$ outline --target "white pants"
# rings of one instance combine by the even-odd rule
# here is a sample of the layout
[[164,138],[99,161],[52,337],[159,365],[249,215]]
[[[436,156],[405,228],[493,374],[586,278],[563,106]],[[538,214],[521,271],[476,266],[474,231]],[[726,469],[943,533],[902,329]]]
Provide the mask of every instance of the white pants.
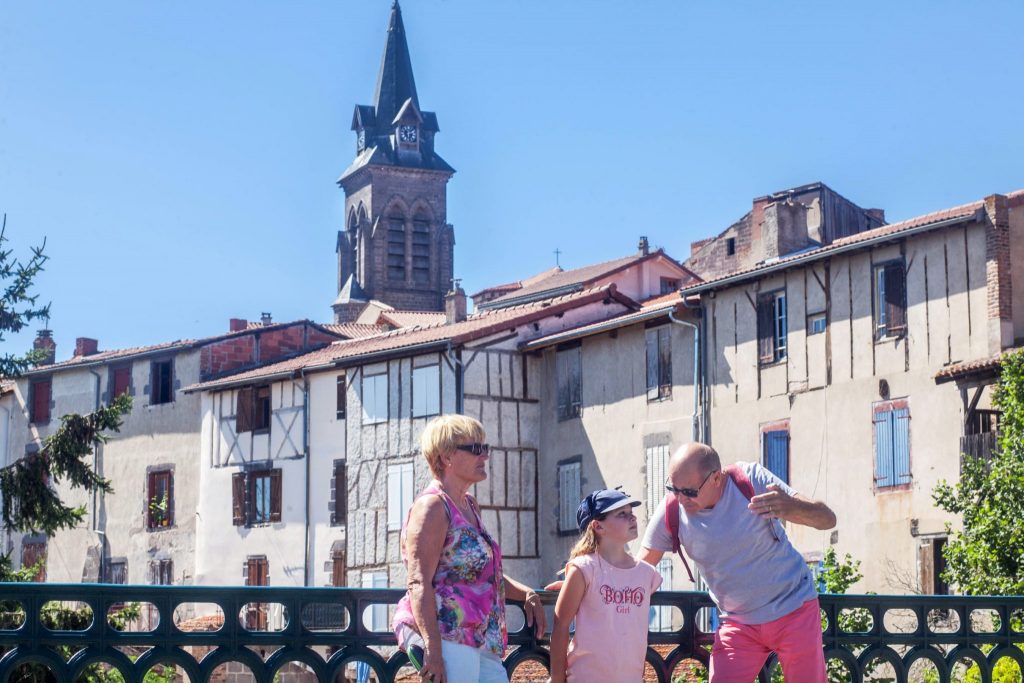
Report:
[[508,683],[508,678],[500,658],[488,650],[443,640],[442,645],[442,654],[446,676],[448,683]]

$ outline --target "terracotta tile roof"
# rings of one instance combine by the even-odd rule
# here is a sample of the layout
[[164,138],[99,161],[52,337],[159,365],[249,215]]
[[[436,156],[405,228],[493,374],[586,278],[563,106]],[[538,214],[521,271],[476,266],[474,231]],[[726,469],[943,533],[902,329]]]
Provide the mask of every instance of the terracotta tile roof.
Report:
[[684,303],[678,291],[669,293],[648,299],[642,302],[639,310],[629,312],[536,339],[520,345],[523,350],[535,350],[556,344],[593,335],[613,329],[617,329],[644,321],[657,318],[666,315],[668,311]]
[[[957,219],[968,219],[984,208],[984,199],[937,211],[845,237],[819,248],[801,251],[766,263],[728,273],[720,277],[697,284],[691,287],[684,287],[684,293],[697,293],[715,288],[720,283],[737,279],[744,279],[748,275],[752,277],[763,271],[783,269],[793,263],[802,263],[824,257],[835,251],[860,244],[896,236],[910,230]],[[1007,195],[1011,204],[1021,200],[1024,195],[1024,190],[1018,190]]]
[[[26,373],[26,375],[65,369],[96,363],[106,362],[138,355],[162,351],[188,348],[197,344],[201,340],[185,339],[146,346],[132,347],[117,350],[101,351],[97,353],[85,356],[78,356],[62,361],[38,367]],[[210,338],[206,341],[216,338]]]
[[355,323],[329,323],[321,325],[324,329],[347,339],[359,338],[379,334],[385,330],[376,325]]
[[397,327],[427,326],[432,325],[441,324],[446,321],[446,314],[441,312],[408,311],[402,310],[387,310],[380,313],[378,320],[388,322]]
[[399,353],[412,347],[434,345],[442,347],[448,344],[459,345],[591,303],[605,299],[613,299],[630,308],[637,308],[638,304],[627,297],[618,293],[614,283],[562,296],[525,304],[477,313],[462,322],[421,327],[402,328],[368,337],[337,342],[318,350],[255,369],[187,387],[185,391],[192,392],[262,380],[267,378],[290,376],[304,369],[346,365],[348,360],[366,362],[364,357],[389,352]]
[[177,628],[182,631],[189,632],[210,632],[220,630],[224,624],[224,617],[222,613],[197,617],[187,620],[177,624]]
[[526,284],[521,288],[487,302],[479,305],[480,309],[493,308],[505,304],[542,295],[546,292],[558,293],[562,290],[585,287],[598,279],[641,262],[662,256],[668,258],[661,249],[645,255],[637,254],[575,269],[551,271],[545,276],[536,276],[530,284]]
[[306,324],[334,334],[327,326],[307,320],[290,321],[265,326],[258,323],[256,327],[249,326],[245,329],[232,331],[197,339],[185,339],[145,346],[133,347],[115,350],[103,351],[85,356],[76,356],[66,360],[38,367],[23,374],[28,375],[46,373],[79,367],[163,351],[197,348],[204,345],[248,334],[261,330],[276,330],[297,325]]
[[475,299],[484,294],[495,292],[504,292],[506,293],[519,290],[523,288],[536,284],[556,274],[565,272],[560,266],[556,266],[519,281],[501,284],[485,288],[474,294],[470,295],[470,298]]
[[1007,348],[998,355],[982,359],[978,359],[954,364],[945,367],[936,373],[934,379],[939,384],[975,375],[998,375],[1000,371],[1002,358],[1007,354],[1021,351],[1024,347]]

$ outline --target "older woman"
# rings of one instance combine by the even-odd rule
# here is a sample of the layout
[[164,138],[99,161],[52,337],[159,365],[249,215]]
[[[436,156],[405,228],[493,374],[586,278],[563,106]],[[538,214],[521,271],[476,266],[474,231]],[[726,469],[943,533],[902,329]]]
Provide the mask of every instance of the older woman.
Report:
[[538,637],[544,634],[546,617],[537,592],[503,575],[500,546],[484,527],[476,500],[467,492],[475,484],[486,479],[489,449],[481,423],[463,415],[444,415],[430,421],[421,438],[422,452],[435,478],[413,504],[403,536],[403,554],[408,570],[408,592],[399,603],[393,624],[401,642],[420,635],[423,641],[422,680],[437,683],[508,683],[501,661],[507,642],[505,597],[524,601],[527,623],[533,626]]

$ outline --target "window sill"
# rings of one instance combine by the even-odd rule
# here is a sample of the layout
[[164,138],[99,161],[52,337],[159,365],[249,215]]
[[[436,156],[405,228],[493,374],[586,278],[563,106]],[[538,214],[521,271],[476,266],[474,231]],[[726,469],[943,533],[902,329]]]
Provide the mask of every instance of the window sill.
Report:
[[172,523],[172,524],[164,526],[152,526],[154,527],[147,526],[146,529],[147,533],[158,532],[170,530],[175,529],[176,525]]
[[874,342],[876,345],[880,345],[890,343],[896,344],[901,340],[905,339],[905,335],[900,335],[875,337]]
[[773,361],[769,363],[759,363],[759,368],[764,369],[776,367],[783,366],[787,363],[789,357],[784,357],[777,360]]
[[159,408],[165,406],[172,405],[176,402],[172,400],[173,401],[169,401],[158,403],[152,403],[147,404],[146,408],[148,409]]
[[912,489],[913,481],[911,482],[886,486],[882,486],[874,485],[874,494],[899,493],[907,492]]
[[383,424],[385,424],[389,421],[385,419],[384,420],[368,421],[363,421],[361,426],[373,426]]

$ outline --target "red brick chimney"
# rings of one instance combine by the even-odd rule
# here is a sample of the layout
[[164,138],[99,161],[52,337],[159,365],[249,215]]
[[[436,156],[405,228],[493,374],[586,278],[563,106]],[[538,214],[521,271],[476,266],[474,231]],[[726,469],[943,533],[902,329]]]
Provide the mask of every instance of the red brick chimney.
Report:
[[39,361],[38,365],[46,365],[53,364],[55,360],[55,354],[56,344],[52,337],[52,331],[48,329],[42,329],[37,332],[37,336],[33,343],[33,350],[43,350],[47,353],[43,359]]
[[229,321],[229,331],[232,332],[241,331],[247,329],[248,325],[248,321],[246,319],[232,318]]
[[96,354],[98,351],[98,340],[90,338],[80,337],[76,339],[76,344],[74,353],[74,357],[87,356]]

